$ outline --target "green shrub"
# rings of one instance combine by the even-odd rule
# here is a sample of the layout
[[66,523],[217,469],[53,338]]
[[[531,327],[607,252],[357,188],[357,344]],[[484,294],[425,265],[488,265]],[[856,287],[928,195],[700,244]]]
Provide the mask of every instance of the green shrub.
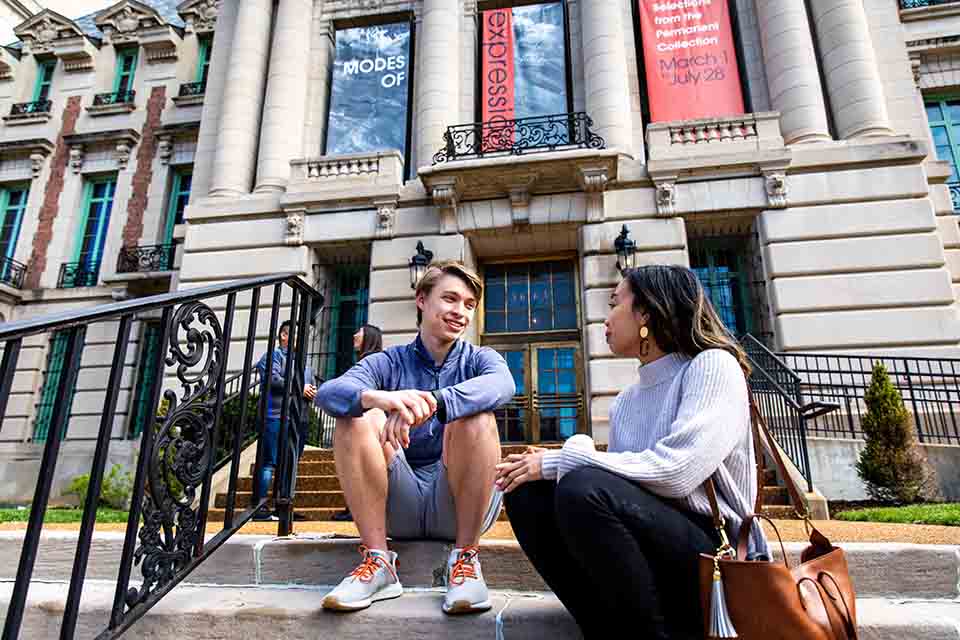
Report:
[[[133,476],[120,465],[116,463],[104,476],[98,501],[98,506],[108,507],[118,510],[128,510],[133,487]],[[73,478],[63,495],[73,495],[77,497],[80,504],[84,505],[89,488],[90,480],[90,474],[82,474]]]
[[917,445],[910,416],[899,393],[891,381],[885,366],[879,362],[874,365],[870,384],[865,395],[867,411],[862,420],[862,428],[865,435],[866,445],[860,456],[856,466],[858,474],[865,484],[868,493],[873,499],[888,503],[905,504],[924,499],[928,487],[932,485],[932,471],[928,469]]

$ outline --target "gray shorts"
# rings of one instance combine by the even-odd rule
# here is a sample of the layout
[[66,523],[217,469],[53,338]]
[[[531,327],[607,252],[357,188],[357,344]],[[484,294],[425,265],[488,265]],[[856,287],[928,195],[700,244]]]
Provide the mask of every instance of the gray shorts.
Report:
[[[430,465],[414,469],[409,465],[403,450],[399,449],[388,468],[387,535],[394,539],[428,539],[454,541],[456,537],[456,515],[453,497],[449,485],[446,467],[441,459]],[[496,521],[502,504],[502,491],[494,489],[490,504],[484,517],[481,533],[488,531]]]

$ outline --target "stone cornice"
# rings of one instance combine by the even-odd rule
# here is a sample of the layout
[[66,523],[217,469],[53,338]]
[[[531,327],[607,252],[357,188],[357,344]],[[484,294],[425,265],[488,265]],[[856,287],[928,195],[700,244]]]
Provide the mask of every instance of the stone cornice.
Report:
[[[75,22],[51,10],[46,9],[16,27],[13,32],[24,44],[24,52],[35,55],[39,53],[54,53],[60,56],[57,50],[58,46],[62,50],[64,44],[70,44],[79,43],[79,49],[86,49],[88,44],[100,44],[86,35]],[[70,49],[77,47],[66,47]]]
[[[96,15],[95,24],[103,33],[107,42],[114,45],[133,44],[141,44],[147,51],[147,61],[176,59],[176,45],[180,39],[178,30],[167,23],[159,13],[151,7],[135,0],[121,0]],[[172,51],[166,55],[161,54]]]
[[187,0],[176,7],[178,12],[184,20],[187,32],[202,33],[214,31],[216,22],[220,7],[221,0]]

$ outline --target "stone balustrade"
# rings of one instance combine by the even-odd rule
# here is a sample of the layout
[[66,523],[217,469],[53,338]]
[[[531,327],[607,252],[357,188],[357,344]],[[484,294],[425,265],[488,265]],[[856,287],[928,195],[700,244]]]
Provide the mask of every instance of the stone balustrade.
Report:
[[764,112],[737,116],[670,122],[653,123],[647,127],[647,142],[651,160],[679,159],[700,156],[757,151],[767,149],[783,148],[784,143],[779,124],[779,114],[775,112]]
[[381,197],[388,195],[396,196],[402,186],[404,169],[403,160],[399,151],[391,150],[368,153],[334,155],[313,159],[292,160],[290,178],[284,198],[284,203],[305,202],[336,193],[341,200],[346,192],[354,199]]

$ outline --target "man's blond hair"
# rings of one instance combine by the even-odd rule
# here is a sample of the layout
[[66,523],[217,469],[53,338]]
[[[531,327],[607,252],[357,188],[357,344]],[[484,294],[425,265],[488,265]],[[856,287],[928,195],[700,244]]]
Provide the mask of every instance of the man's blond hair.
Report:
[[[464,282],[474,295],[479,303],[483,293],[483,283],[480,277],[472,270],[459,261],[451,260],[446,260],[431,263],[417,285],[415,293],[416,298],[423,294],[426,298],[444,275],[452,275]],[[422,320],[422,313],[418,307],[417,318],[418,327]]]

